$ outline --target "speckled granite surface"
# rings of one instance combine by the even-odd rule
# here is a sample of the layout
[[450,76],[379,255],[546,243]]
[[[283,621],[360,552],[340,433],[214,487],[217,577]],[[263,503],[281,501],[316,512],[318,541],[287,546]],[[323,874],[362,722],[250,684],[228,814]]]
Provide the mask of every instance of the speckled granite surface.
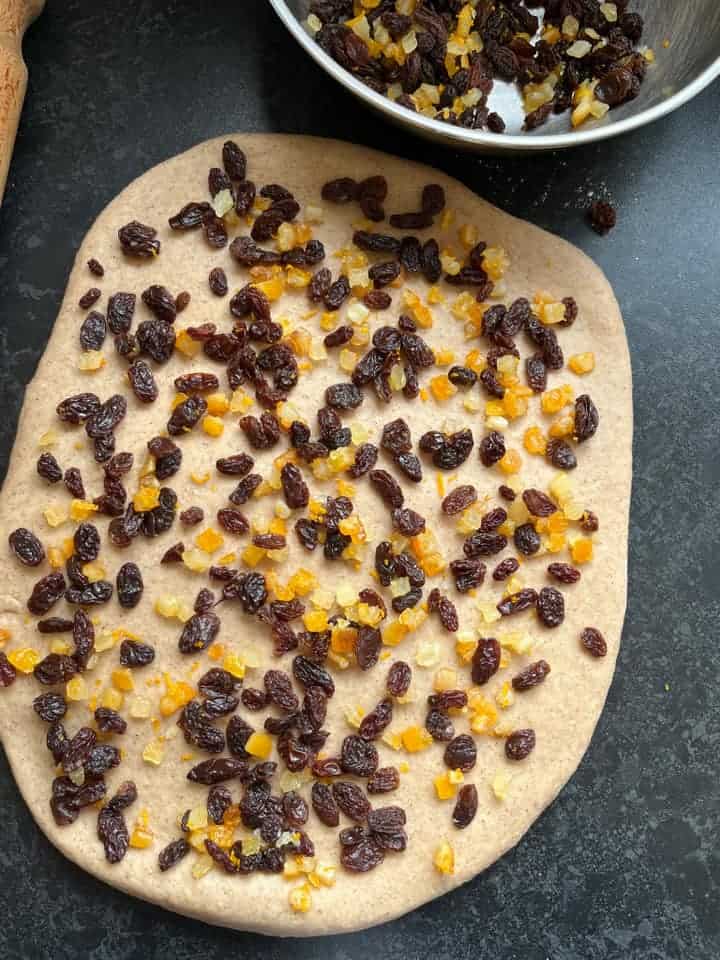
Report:
[[[720,954],[720,857],[718,853],[720,717],[718,682],[720,455],[719,290],[720,238],[720,88],[716,85],[682,111],[639,133],[587,149],[530,159],[494,160],[454,154],[406,137],[362,111],[301,54],[262,1],[196,3],[186,0],[97,4],[89,0],[49,0],[47,11],[26,38],[31,81],[0,225],[0,459],[4,471],[22,395],[53,321],[76,245],[97,213],[128,181],[151,165],[205,138],[238,128],[334,135],[428,161],[454,174],[495,204],[575,241],[602,265],[613,283],[625,315],[633,358],[636,427],[629,608],[618,673],[590,751],[570,785],[514,851],[478,880],[393,924],[352,936],[322,941],[279,941],[221,931],[155,910],[100,885],[61,858],[34,827],[2,759],[0,763],[0,885],[6,901],[0,926],[0,959],[209,960],[241,955],[248,960],[285,958],[485,960],[715,960]],[[619,226],[609,238],[599,239],[584,224],[581,213],[591,195],[610,196],[619,206]]]

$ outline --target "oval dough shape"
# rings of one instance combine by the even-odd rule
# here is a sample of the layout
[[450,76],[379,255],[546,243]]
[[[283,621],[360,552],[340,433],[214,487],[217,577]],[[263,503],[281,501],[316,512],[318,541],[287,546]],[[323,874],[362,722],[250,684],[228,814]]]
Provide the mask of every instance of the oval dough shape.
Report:
[[[340,266],[332,251],[349,244],[352,227],[361,217],[357,205],[336,206],[320,201],[320,186],[333,177],[384,174],[390,185],[387,213],[418,209],[421,189],[428,182],[442,183],[456,220],[445,230],[420,231],[461,252],[456,229],[470,222],[489,246],[504,248],[510,260],[502,303],[546,289],[557,299],[574,295],[580,308],[577,323],[559,332],[565,356],[593,350],[597,369],[582,379],[565,369],[549,374],[550,387],[570,382],[576,394],[590,392],[601,414],[597,435],[578,449],[579,467],[571,475],[579,500],[601,517],[593,556],[578,584],[564,588],[567,616],[559,630],[546,630],[528,613],[483,627],[475,600],[499,600],[501,589],[489,575],[477,598],[459,597],[447,574],[428,580],[457,601],[462,627],[485,636],[524,630],[536,644],[531,655],[516,656],[488,687],[488,698],[530,661],[544,657],[553,668],[547,681],[498,713],[504,725],[535,728],[538,744],[528,759],[514,764],[505,759],[502,738],[477,735],[478,763],[464,780],[477,786],[480,806],[472,825],[461,833],[450,823],[454,801],[437,801],[432,779],[443,772],[442,743],[416,754],[399,753],[380,742],[381,765],[409,763],[397,792],[373,799],[374,805],[399,804],[407,811],[408,848],[365,876],[350,875],[338,867],[336,885],[312,890],[312,910],[295,915],[287,904],[293,883],[271,874],[232,878],[216,868],[199,881],[192,876],[195,853],[164,875],[157,870],[157,853],[178,834],[177,817],[187,808],[204,804],[207,790],[185,780],[186,770],[207,756],[187,745],[176,726],[177,714],[160,721],[165,756],[159,767],[143,762],[141,752],[158,735],[148,720],[128,720],[128,733],[113,740],[127,755],[107,776],[109,797],[126,778],[136,782],[140,799],[124,814],[131,830],[140,809],[147,809],[155,841],[149,849],[132,849],[117,866],[105,862],[93,810],[84,810],[72,826],[56,827],[48,805],[54,768],[45,744],[46,729],[29,705],[41,688],[26,676],[0,692],[1,737],[18,785],[40,828],[67,857],[108,884],[167,908],[211,923],[269,934],[303,936],[355,930],[392,919],[471,879],[515,845],[574,772],[590,742],[612,678],[625,610],[628,514],[631,480],[631,373],[622,319],[611,288],[598,267],[570,244],[487,204],[459,183],[430,168],[343,142],[297,136],[236,134],[248,157],[248,176],[257,183],[284,183],[302,204],[321,205],[324,219],[314,232],[324,242],[334,277]],[[61,398],[89,389],[104,399],[119,391],[128,398],[129,413],[116,432],[118,450],[133,451],[136,465],[125,481],[132,497],[149,439],[165,428],[177,375],[190,369],[217,372],[227,393],[223,369],[201,353],[190,361],[176,351],[169,363],[154,370],[161,394],[154,404],[142,407],[133,397],[110,339],[105,344],[106,365],[94,375],[78,370],[79,297],[91,286],[101,286],[100,310],[117,290],[138,294],[135,325],[150,316],[139,295],[153,282],[193,295],[189,307],[176,319],[176,329],[211,321],[229,331],[228,298],[213,297],[206,282],[211,267],[224,266],[232,294],[249,280],[226,250],[213,251],[199,233],[175,234],[166,223],[188,200],[207,200],[207,171],[220,163],[222,137],[160,164],[128,186],[97,218],[79,251],[51,338],[26,395],[1,503],[3,539],[19,524],[34,530],[47,548],[72,535],[72,522],[50,529],[42,514],[49,505],[69,506],[69,493],[38,478],[35,468],[40,439],[50,429],[57,435],[52,449],[63,469],[79,465],[90,497],[102,492],[101,472],[88,446],[76,448],[85,431],[59,423],[53,410]],[[177,492],[180,508],[202,505],[206,520],[192,530],[179,525],[156,539],[137,538],[128,550],[117,550],[104,538],[108,519],[94,515],[103,535],[101,558],[111,582],[122,563],[133,560],[142,568],[146,591],[138,608],[123,611],[116,599],[96,609],[96,634],[122,627],[156,646],[156,663],[133,673],[135,692],[125,693],[124,716],[134,696],[150,699],[154,717],[163,687],[154,680],[165,670],[175,679],[187,678],[196,658],[195,680],[213,664],[205,654],[184,658],[176,647],[182,624],[155,615],[151,605],[162,593],[192,599],[208,578],[158,560],[179,539],[188,546],[214,519],[235,482],[214,472],[214,459],[249,448],[233,414],[226,416],[223,437],[212,438],[198,428],[178,441],[184,453],[182,470],[167,482]],[[412,664],[414,702],[396,706],[391,731],[422,723],[436,668],[451,666],[463,687],[470,684],[469,668],[457,660],[454,641],[433,615],[372,670],[333,670],[338,692],[329,704],[327,754],[334,754],[349,730],[344,710],[369,710],[382,698],[389,663],[402,658]],[[423,432],[447,424],[472,427],[476,447],[484,432],[482,413],[467,413],[462,391],[445,403],[400,398],[383,407],[368,390],[364,404],[346,422],[362,422],[378,441],[383,423],[402,415],[411,426],[414,448]],[[13,633],[4,649],[31,646],[46,654],[52,637],[41,636],[25,615],[25,600],[47,564],[30,569],[7,556],[0,625]],[[258,663],[246,673],[245,685],[261,686],[264,669],[290,667],[291,655],[274,659],[266,629],[231,604],[218,607],[222,623],[218,641]],[[425,516],[447,560],[462,556],[462,537],[441,513],[435,470],[423,455],[424,483],[403,483],[407,504]],[[434,326],[421,332],[435,349],[452,349],[458,364],[473,345],[487,350],[485,341],[464,340],[463,325],[450,311],[458,290],[441,283],[444,302],[433,306]],[[289,397],[316,433],[315,414],[327,385],[348,378],[337,366],[337,350],[302,379]],[[289,522],[292,566],[316,571],[324,588],[377,586],[368,574],[299,550]],[[555,473],[542,458],[524,453],[521,436],[528,425],[550,421],[536,412],[509,424],[507,444],[522,453],[522,485],[545,489]],[[116,231],[134,218],[157,228],[163,251],[155,261],[128,260],[120,251]],[[479,463],[476,448],[460,469],[445,477],[445,489],[472,482],[493,506],[504,475]],[[366,478],[356,481],[355,508],[375,542],[391,532],[387,513]],[[325,335],[301,290],[272,304],[274,317],[287,316],[319,338]],[[312,812],[308,826],[320,861],[339,863],[337,833],[320,825]],[[106,689],[119,660],[116,645],[84,676],[92,693]],[[545,586],[547,561],[568,559],[567,551],[524,563],[519,572],[525,586]],[[588,625],[600,628],[608,643],[608,656],[596,661],[580,648],[579,633]],[[455,848],[455,873],[442,876],[433,866],[434,851],[445,837]],[[438,666],[423,669],[414,663],[418,645],[430,637],[439,640]],[[370,317],[371,331],[401,314],[401,291],[392,288],[392,309]],[[86,704],[73,703],[65,720],[70,733],[91,720]],[[267,474],[284,445],[255,455],[259,473]],[[247,504],[247,515],[271,517],[274,496]],[[490,784],[498,771],[510,777],[505,802],[496,800]],[[335,482],[318,483],[302,465],[313,494],[335,494]],[[223,551],[243,550],[250,538],[226,534]],[[106,267],[102,281],[90,275],[85,262],[94,256]],[[427,284],[412,277],[409,285],[426,296]],[[402,478],[381,452],[378,465]],[[264,714],[241,713],[259,728]],[[467,718],[457,717],[456,732],[468,732]],[[211,475],[206,483],[193,483],[190,473]],[[51,614],[72,615],[62,600]],[[420,373],[424,388],[439,369]],[[522,357],[531,353],[523,336]]]

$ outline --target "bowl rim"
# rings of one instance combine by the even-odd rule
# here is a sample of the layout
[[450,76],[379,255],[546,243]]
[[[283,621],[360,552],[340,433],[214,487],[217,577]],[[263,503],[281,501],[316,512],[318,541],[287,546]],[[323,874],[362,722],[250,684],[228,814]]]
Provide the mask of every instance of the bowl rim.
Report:
[[541,134],[529,136],[521,134],[500,134],[457,127],[410,111],[371,89],[334,61],[309,34],[284,0],[268,0],[284,25],[310,56],[344,87],[372,107],[379,110],[400,124],[418,128],[429,135],[464,146],[486,147],[498,151],[506,149],[516,152],[532,152],[544,149],[557,149],[585,144],[609,138],[638,128],[668,114],[697,95],[720,75],[720,55],[691,82],[661,102],[634,115],[610,124],[598,124],[590,128],[558,134]]

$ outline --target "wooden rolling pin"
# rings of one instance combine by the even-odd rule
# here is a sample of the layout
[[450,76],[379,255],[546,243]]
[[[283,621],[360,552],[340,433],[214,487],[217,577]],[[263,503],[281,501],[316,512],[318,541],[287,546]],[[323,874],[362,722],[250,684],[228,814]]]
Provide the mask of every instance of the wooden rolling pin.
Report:
[[1,203],[27,85],[27,70],[22,55],[21,44],[26,29],[37,17],[43,9],[45,0],[0,0],[0,203]]

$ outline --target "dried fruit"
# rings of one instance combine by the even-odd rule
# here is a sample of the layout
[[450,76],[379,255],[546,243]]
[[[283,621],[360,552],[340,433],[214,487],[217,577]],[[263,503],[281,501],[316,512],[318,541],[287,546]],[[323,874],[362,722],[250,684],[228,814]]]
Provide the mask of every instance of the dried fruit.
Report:
[[27,602],[27,607],[31,614],[38,616],[46,614],[55,603],[61,598],[65,591],[66,583],[62,573],[55,571],[41,578],[34,586],[30,597]]
[[180,838],[166,845],[161,851],[158,856],[158,863],[160,871],[164,872],[171,868],[181,861],[192,849],[186,838]]
[[533,729],[528,728],[514,731],[507,738],[505,744],[505,753],[508,759],[516,761],[520,761],[526,758],[532,751],[536,744],[536,736]]
[[375,772],[378,766],[378,755],[377,750],[373,744],[356,735],[351,735],[344,738],[341,749],[340,763],[344,772],[367,778]]
[[455,582],[456,589],[461,593],[466,593],[482,585],[486,574],[486,565],[479,559],[462,558],[450,562],[450,570]]
[[599,424],[599,415],[594,403],[589,396],[585,394],[576,398],[575,403],[575,415],[574,438],[579,444],[591,438],[595,433]]
[[530,665],[513,678],[512,683],[513,688],[517,691],[524,691],[538,685],[544,681],[550,672],[550,665],[542,659]]
[[472,737],[468,734],[461,734],[450,741],[445,749],[443,759],[446,766],[452,770],[459,769],[466,773],[468,772],[475,766],[477,758],[477,751],[475,743]]
[[339,809],[332,791],[330,787],[318,782],[314,782],[312,787],[311,794],[311,802],[314,810],[321,822],[330,827],[337,827],[339,824]]
[[284,497],[287,504],[290,509],[298,509],[306,507],[309,501],[309,490],[298,467],[290,462],[283,465],[281,472],[281,480]]
[[453,825],[459,829],[463,829],[470,825],[476,816],[478,805],[478,797],[477,788],[472,784],[465,784],[460,788],[452,816]]
[[537,607],[538,616],[542,623],[547,627],[553,628],[558,626],[563,622],[565,615],[565,610],[564,599],[561,593],[553,587],[543,587],[538,594],[536,603]]
[[581,634],[581,643],[585,650],[593,657],[600,658],[607,655],[607,644],[603,636],[600,631],[593,627],[585,627]]
[[36,537],[34,533],[26,528],[20,527],[11,532],[8,539],[11,550],[15,557],[24,565],[33,567],[39,565],[45,558],[45,552],[40,540]]
[[492,431],[481,440],[479,447],[479,451],[480,459],[484,466],[491,467],[505,456],[506,448],[504,438],[498,431]]
[[541,540],[532,523],[527,523],[517,526],[513,535],[516,549],[521,553],[528,556],[537,552],[541,546]]
[[137,221],[132,221],[118,230],[118,236],[123,253],[127,255],[142,258],[156,257],[160,251],[160,241],[155,239],[157,232],[154,228],[145,225]]
[[339,809],[344,815],[358,823],[364,823],[371,811],[371,806],[360,787],[347,781],[335,781],[331,786],[333,797]]

